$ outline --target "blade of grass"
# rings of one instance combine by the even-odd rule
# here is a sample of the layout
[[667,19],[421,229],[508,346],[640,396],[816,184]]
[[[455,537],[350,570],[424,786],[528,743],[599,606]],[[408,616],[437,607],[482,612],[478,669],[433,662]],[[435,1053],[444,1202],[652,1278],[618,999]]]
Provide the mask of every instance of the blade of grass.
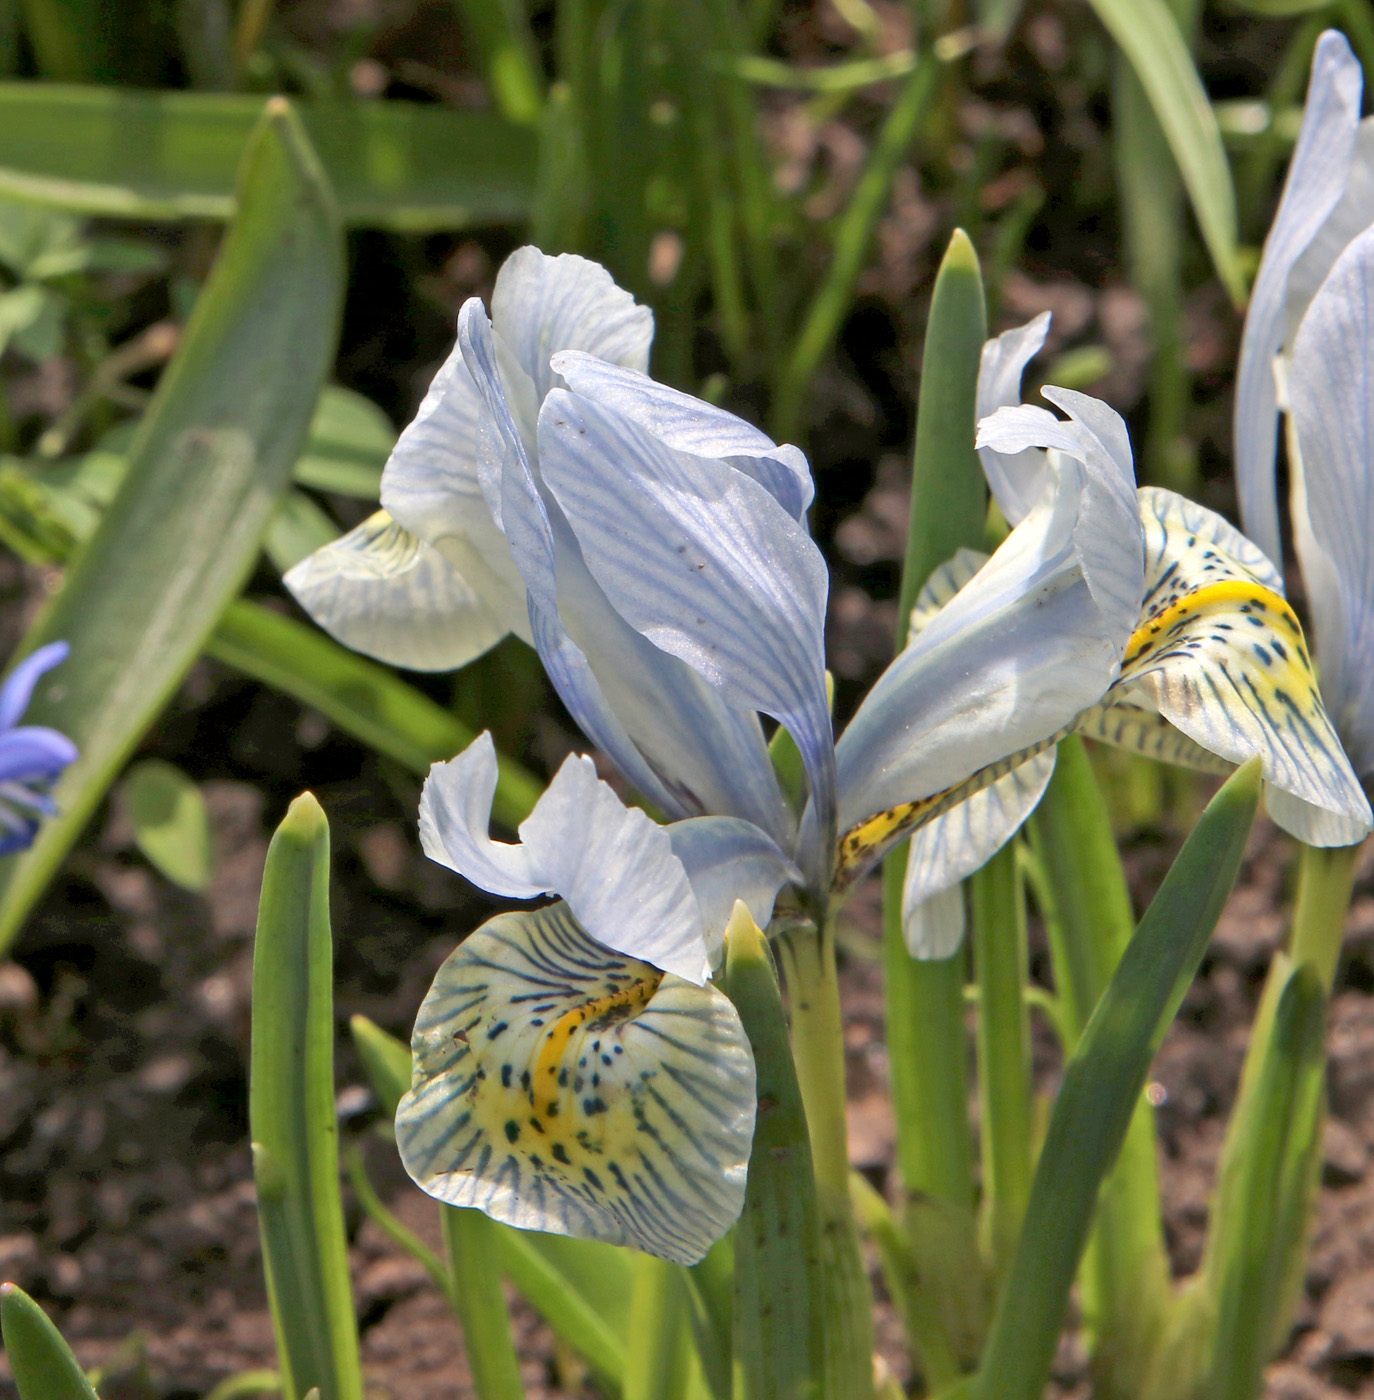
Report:
[[[423,777],[433,762],[450,758],[471,743],[476,734],[443,708],[390,671],[343,648],[317,630],[243,598],[229,605],[206,646],[207,653],[317,710],[342,729]],[[503,756],[498,758],[499,779],[493,807],[495,821],[513,830],[528,815],[543,788],[524,768]]]
[[242,178],[242,208],[130,450],[130,466],[117,495],[69,572],[61,590],[24,640],[27,649],[62,637],[72,648],[59,683],[40,686],[28,713],[30,722],[49,725],[72,737],[81,753],[54,791],[61,815],[46,822],[32,848],[0,871],[0,948],[9,942],[122,765],[202,649],[212,627],[253,566],[263,529],[286,487],[334,349],[343,287],[343,255],[337,220],[324,176],[286,102],[274,98],[247,151]]
[[1177,22],[1164,0],[1090,0],[1092,7],[1130,63],[1140,81],[1172,151],[1218,275],[1235,305],[1242,306],[1247,292],[1238,260],[1234,188],[1217,122]]
[[[133,90],[23,82],[0,82],[0,194],[82,214],[147,220],[232,217],[236,202],[235,173],[262,109],[262,99],[247,95],[184,92],[152,93]],[[298,104],[300,119],[334,187],[343,220],[350,225],[373,225],[411,232],[450,231],[467,226],[521,221],[528,217],[536,162],[535,137],[491,114],[394,101]]]
[[97,1400],[96,1393],[61,1334],[37,1303],[14,1284],[0,1284],[0,1331],[20,1400]]
[[804,427],[803,410],[812,378],[829,350],[847,311],[875,228],[886,206],[897,169],[908,152],[937,89],[939,62],[928,49],[904,82],[897,99],[882,125],[864,170],[834,232],[832,260],[807,311],[799,333],[781,365],[775,388],[773,411],[774,435],[781,440],[795,440]]
[[971,1389],[977,1400],[1038,1400],[1046,1383],[1101,1183],[1122,1144],[1153,1057],[1197,969],[1217,919],[1234,882],[1259,797],[1259,760],[1250,760],[1231,777],[1207,807],[1137,929],[1068,1062],[1038,1164],[1019,1246],[1001,1297],[980,1368]]
[[314,1385],[336,1400],[362,1400],[362,1381],[339,1184],[338,1136],[333,1068],[332,941],[329,912],[329,834],[326,816],[308,792],[294,801],[270,844],[263,881],[253,963],[249,1113],[264,1262],[285,1395],[293,1398]]
[[525,126],[538,124],[543,104],[542,80],[539,72],[537,52],[521,0],[455,0],[455,7],[474,36],[481,58],[487,87],[497,108],[508,121]]

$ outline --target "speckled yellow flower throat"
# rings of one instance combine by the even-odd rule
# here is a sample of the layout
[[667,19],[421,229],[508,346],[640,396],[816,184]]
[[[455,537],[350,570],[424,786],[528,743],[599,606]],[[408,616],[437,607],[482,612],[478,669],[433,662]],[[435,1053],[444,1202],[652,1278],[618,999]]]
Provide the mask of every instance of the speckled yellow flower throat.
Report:
[[430,1193],[455,1205],[476,1206],[514,1225],[630,1244],[685,1263],[698,1258],[738,1212],[752,1132],[754,1098],[752,1058],[734,1009],[723,995],[612,952],[591,940],[562,905],[497,917],[462,944],[442,969],[415,1025],[413,1085],[398,1111],[397,1138],[408,1170]]

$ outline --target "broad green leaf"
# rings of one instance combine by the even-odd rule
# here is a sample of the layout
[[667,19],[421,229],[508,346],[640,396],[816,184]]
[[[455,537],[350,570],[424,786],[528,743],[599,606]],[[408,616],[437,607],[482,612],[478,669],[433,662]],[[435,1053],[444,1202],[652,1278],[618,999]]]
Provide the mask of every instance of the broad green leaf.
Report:
[[285,489],[333,352],[343,286],[342,248],[333,204],[321,171],[288,105],[274,101],[250,144],[243,168],[241,210],[192,317],[178,354],[165,372],[130,450],[130,465],[119,492],[69,571],[62,589],[25,639],[26,648],[65,638],[72,648],[68,662],[38,687],[28,713],[30,722],[49,725],[72,737],[81,753],[54,791],[61,814],[44,825],[33,848],[0,870],[0,946],[8,943],[134,747],[198,656],[217,620],[253,566],[263,529]]
[[[81,214],[141,219],[230,218],[236,202],[235,172],[262,109],[262,99],[246,95],[184,92],[153,93],[128,89],[0,82],[0,193]],[[401,102],[299,103],[299,115],[333,186],[345,223],[413,231],[450,231],[475,224],[519,222],[528,217],[535,165],[535,138],[491,114]]]
[[1145,90],[1174,155],[1216,270],[1235,305],[1243,304],[1246,291],[1237,255],[1235,199],[1231,176],[1217,123],[1181,31],[1165,0],[1089,0],[1098,17],[1125,54]]
[[20,1400],[97,1400],[96,1393],[57,1328],[38,1305],[13,1283],[0,1284],[0,1331]]
[[339,1180],[338,1137],[333,1065],[332,937],[329,912],[329,832],[325,814],[308,792],[295,800],[271,841],[264,871],[253,963],[249,1114],[264,1263],[285,1395],[294,1396],[316,1384],[334,1400],[362,1400],[362,1383]]
[[972,1391],[977,1400],[1039,1400],[1047,1380],[1101,1183],[1123,1142],[1152,1059],[1193,978],[1238,870],[1260,791],[1259,760],[1250,760],[1229,779],[1202,815],[1133,936],[1067,1064],[1038,1164],[1020,1241]]
[[387,415],[366,397],[336,385],[326,385],[321,395],[303,452],[295,467],[295,480],[302,486],[375,501],[379,496],[381,471],[398,436]]
[[744,1207],[735,1235],[734,1359],[744,1387],[735,1391],[740,1400],[799,1400],[819,1390],[824,1372],[821,1260],[816,1195],[808,1130],[775,973],[764,937],[739,903],[727,933],[726,987],[738,1010],[754,1053],[759,1103]]
[[211,871],[210,833],[205,801],[198,786],[180,769],[164,760],[147,759],[130,768],[123,785],[137,845],[150,862],[171,881],[196,893],[208,887]]
[[[354,737],[423,777],[433,762],[450,759],[472,742],[476,734],[450,713],[388,669],[346,650],[316,629],[243,598],[230,604],[207,644],[207,653],[315,709]],[[543,788],[532,774],[502,755],[492,812],[497,822],[513,831],[529,813]]]

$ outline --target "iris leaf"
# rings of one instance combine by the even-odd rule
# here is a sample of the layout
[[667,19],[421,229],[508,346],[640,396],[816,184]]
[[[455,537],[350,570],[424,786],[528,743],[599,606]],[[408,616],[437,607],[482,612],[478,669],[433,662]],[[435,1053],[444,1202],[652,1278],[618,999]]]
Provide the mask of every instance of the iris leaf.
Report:
[[97,1400],[96,1393],[57,1328],[33,1299],[12,1283],[0,1284],[0,1329],[12,1374],[21,1400]]
[[252,567],[264,527],[285,490],[334,349],[343,285],[342,247],[332,196],[300,125],[284,101],[273,101],[249,144],[241,178],[241,209],[188,325],[180,350],[164,375],[130,449],[130,466],[115,498],[68,573],[62,589],[25,640],[26,649],[63,638],[72,646],[69,662],[37,689],[28,718],[69,734],[81,752],[54,792],[60,815],[44,825],[33,848],[0,873],[0,946],[9,941],[128,756],[200,652],[217,619]]

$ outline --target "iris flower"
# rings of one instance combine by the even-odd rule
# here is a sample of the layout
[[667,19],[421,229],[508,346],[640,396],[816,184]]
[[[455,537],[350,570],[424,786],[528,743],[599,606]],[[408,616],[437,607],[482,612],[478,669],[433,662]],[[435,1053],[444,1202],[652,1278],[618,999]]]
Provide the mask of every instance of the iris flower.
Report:
[[42,816],[56,811],[48,792],[52,784],[77,756],[76,746],[64,735],[48,727],[19,724],[40,678],[66,658],[70,649],[65,641],[46,645],[20,663],[0,688],[0,855],[24,849],[32,843]]
[[[446,635],[444,609],[466,598],[408,584],[411,567],[454,571],[455,539],[482,540],[490,573],[522,581],[527,633],[582,731],[670,821],[633,869],[618,854],[625,821],[643,835],[648,818],[616,813],[581,759],[561,773],[511,849],[487,837],[493,761],[471,751],[430,778],[423,828],[430,853],[496,894],[564,896],[555,912],[505,916],[460,947],[422,1007],[417,1029],[415,1083],[397,1122],[409,1166],[426,1189],[516,1222],[633,1241],[675,1259],[703,1250],[737,1207],[734,1146],[712,1147],[725,1207],[687,1241],[674,1243],[642,1221],[689,1192],[685,1179],[649,1200],[681,1144],[661,1124],[634,1140],[640,1176],[624,1171],[614,1206],[595,1212],[555,1170],[527,1118],[464,1118],[496,1081],[512,1113],[532,1090],[548,1072],[571,1086],[595,1064],[565,1028],[586,1023],[637,1035],[665,989],[686,1006],[676,1039],[642,1037],[643,1057],[658,1045],[665,1094],[675,1053],[729,1063],[703,979],[735,897],[766,924],[779,883],[788,882],[791,916],[823,919],[829,901],[908,829],[939,811],[956,785],[1055,733],[1104,692],[1119,670],[1144,581],[1130,468],[1081,423],[1082,451],[1054,458],[1034,503],[1000,550],[881,678],[836,746],[832,736],[824,668],[825,566],[804,522],[813,487],[805,458],[732,415],[653,382],[630,361],[647,346],[648,316],[594,264],[525,249],[501,270],[491,320],[477,300],[461,310],[457,348],[387,466],[382,499],[410,537],[403,555],[364,532],[312,558],[289,581],[316,617],[350,641],[358,619],[402,618],[396,636]],[[603,1077],[599,1095],[573,1094],[559,1104],[562,1151],[607,1180],[573,1145],[600,1142],[605,1124],[633,1121],[638,1101],[629,1081]],[[647,889],[676,889],[673,908],[690,908],[669,844],[701,911],[699,933],[668,939],[673,924],[636,918]],[[807,777],[804,801],[789,800],[769,758],[764,719],[784,727],[796,742]],[[580,964],[641,990],[612,1004],[610,983],[571,977]],[[672,1112],[694,1133],[699,1110],[687,1090]],[[548,985],[518,985],[517,964]]]
[[[1311,845],[1337,846],[1361,839],[1371,829],[1370,809],[1321,700],[1302,630],[1283,595],[1283,580],[1264,552],[1217,514],[1167,489],[1140,488],[1136,545],[1144,557],[1143,587],[1124,642],[1122,667],[1102,696],[1066,727],[1103,741],[1205,771],[1224,772],[1255,753],[1262,757],[1268,809],[1277,823]],[[1090,421],[1130,481],[1134,476],[1125,424],[1105,403],[1047,386],[1045,398],[1080,421],[1078,428],[1019,400],[1024,367],[1043,344],[1050,318],[1045,314],[985,346],[978,393],[980,456],[993,493],[1010,524],[1021,520],[1056,458],[1083,451],[1081,423]],[[951,955],[964,932],[964,906],[958,882],[986,862],[1016,831],[1038,803],[1054,769],[1053,741],[1028,752],[993,784],[923,827],[911,840],[903,907],[907,944],[918,957]],[[912,624],[916,638],[981,565],[981,556],[964,550],[932,577],[915,609]]]
[[[1362,72],[1343,35],[1328,30],[1316,47],[1305,115],[1280,204],[1266,243],[1245,328],[1236,404],[1237,465],[1242,515],[1248,529],[1276,562],[1281,560],[1275,467],[1278,409],[1286,408],[1293,533],[1312,621],[1323,695],[1355,770],[1366,780],[1374,777],[1374,399],[1370,382],[1374,365],[1374,119],[1360,120]],[[1365,835],[1352,830],[1349,844]]]

